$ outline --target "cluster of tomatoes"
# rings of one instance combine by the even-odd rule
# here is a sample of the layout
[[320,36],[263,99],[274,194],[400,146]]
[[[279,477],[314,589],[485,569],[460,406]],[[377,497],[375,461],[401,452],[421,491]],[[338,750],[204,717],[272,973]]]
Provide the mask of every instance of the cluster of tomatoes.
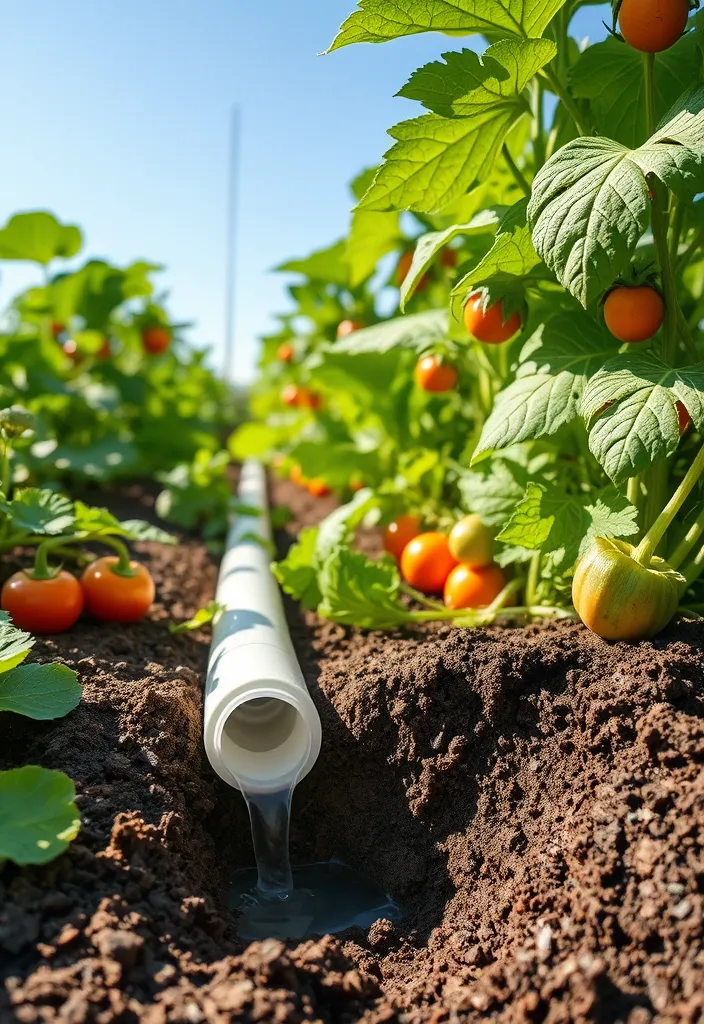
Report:
[[84,611],[98,621],[127,624],[138,621],[145,615],[153,603],[155,592],[154,582],[147,568],[142,564],[132,561],[123,569],[117,556],[104,556],[87,565],[79,580],[64,569],[43,578],[24,570],[16,573],[6,581],[0,594],[0,606],[10,615],[15,626],[36,634],[52,634],[68,631]]
[[303,474],[301,467],[295,464],[290,470],[289,479],[294,483],[307,490],[311,496],[321,498],[330,495],[331,491],[325,482],[320,478],[315,478],[307,479]]
[[[171,330],[162,324],[145,327],[141,333],[141,340],[144,351],[151,355],[160,355],[167,351],[171,345],[172,335]],[[69,336],[70,332],[65,324],[54,321],[51,325],[52,336],[60,343],[63,353],[74,362],[80,362],[81,356],[75,340]],[[109,359],[112,354],[112,345],[110,339],[105,337],[101,346],[94,355],[94,359],[103,360]]]
[[437,532],[423,532],[420,517],[413,515],[402,515],[389,524],[384,531],[383,541],[385,550],[396,558],[404,578],[410,586],[426,595],[443,595],[445,605],[451,609],[476,609],[488,606],[498,597],[506,584],[503,572],[494,561],[494,537],[476,514],[463,517],[455,524],[449,534]]

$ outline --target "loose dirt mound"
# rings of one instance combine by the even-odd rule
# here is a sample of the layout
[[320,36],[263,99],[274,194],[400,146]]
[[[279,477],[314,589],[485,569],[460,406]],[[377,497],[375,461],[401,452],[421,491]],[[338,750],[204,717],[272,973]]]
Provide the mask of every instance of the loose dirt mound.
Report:
[[[41,658],[58,657],[77,668],[85,685],[84,702],[67,720],[41,725],[0,715],[0,768],[33,760],[68,771],[78,784],[85,829],[68,854],[46,869],[4,869],[0,884],[0,1021],[126,1022],[327,1021],[401,1021],[604,1022],[695,1024],[704,1018],[702,895],[704,888],[704,626],[684,623],[652,644],[608,646],[578,626],[475,632],[442,629],[408,636],[361,635],[290,611],[295,641],[323,720],[325,743],[320,763],[295,793],[292,841],[295,861],[337,856],[382,882],[407,909],[406,922],[395,928],[381,921],[369,933],[296,945],[270,941],[241,948],[232,921],[218,902],[227,869],[252,861],[243,801],[211,776],[200,747],[200,685],[208,637],[169,637],[163,620],[173,600],[185,616],[211,595],[216,569],[201,547],[191,543],[173,551],[148,546],[162,605],[135,631],[86,625],[63,638],[38,645]],[[326,508],[281,483],[275,497],[296,506],[299,527]]]

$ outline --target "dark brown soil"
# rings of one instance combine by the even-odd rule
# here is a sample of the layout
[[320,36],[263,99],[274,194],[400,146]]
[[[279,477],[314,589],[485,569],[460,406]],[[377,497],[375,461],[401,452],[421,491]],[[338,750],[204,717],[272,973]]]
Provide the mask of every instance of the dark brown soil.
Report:
[[[299,944],[269,941],[242,948],[220,898],[228,870],[251,861],[249,831],[241,798],[212,776],[200,743],[201,682],[208,641],[206,633],[174,638],[166,630],[168,616],[185,617],[212,596],[217,568],[198,542],[188,541],[175,550],[141,545],[158,582],[158,602],[149,620],[131,629],[90,625],[36,645],[39,659],[59,658],[77,669],[84,684],[84,702],[62,722],[39,724],[0,714],[0,768],[35,762],[67,771],[78,783],[83,832],[67,854],[45,869],[3,868],[0,882],[0,1021],[77,1023],[263,1021],[449,1022],[695,1024],[704,1020],[704,653],[704,624],[682,623],[651,644],[608,646],[578,625],[474,632],[443,629],[412,635],[361,635],[289,609],[295,642],[323,720],[324,748],[320,762],[295,793],[292,839],[294,861],[339,857],[382,883],[407,909],[404,924],[377,923],[369,932]],[[332,507],[279,483],[274,496],[298,512],[290,532]]]

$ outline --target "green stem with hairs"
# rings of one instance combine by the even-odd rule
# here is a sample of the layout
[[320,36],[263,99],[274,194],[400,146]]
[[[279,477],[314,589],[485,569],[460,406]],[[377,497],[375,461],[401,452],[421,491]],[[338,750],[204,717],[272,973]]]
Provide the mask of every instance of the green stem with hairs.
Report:
[[641,564],[648,566],[652,557],[664,535],[704,471],[704,445],[699,451],[692,464],[672,497],[650,528],[633,553],[633,558]]
[[531,187],[521,171],[516,164],[511,154],[507,142],[502,145],[502,154],[514,178],[519,186],[526,196],[530,197],[531,193]]
[[567,89],[554,70],[548,65],[541,73],[548,83],[552,92],[559,98],[565,109],[571,117],[580,136],[584,137],[590,134],[582,117],[580,110]]
[[699,515],[672,553],[668,559],[669,564],[676,569],[682,564],[689,554],[696,543],[704,532],[704,507]]

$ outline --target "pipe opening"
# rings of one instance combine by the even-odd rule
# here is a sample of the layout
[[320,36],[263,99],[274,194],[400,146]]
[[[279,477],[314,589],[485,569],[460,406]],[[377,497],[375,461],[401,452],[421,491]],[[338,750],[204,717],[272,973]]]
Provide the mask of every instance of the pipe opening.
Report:
[[296,706],[278,696],[268,695],[249,699],[235,706],[226,717],[222,731],[222,761],[244,790],[250,788],[255,791],[270,790],[288,780],[294,781],[303,770],[310,752],[311,738],[309,725]]

